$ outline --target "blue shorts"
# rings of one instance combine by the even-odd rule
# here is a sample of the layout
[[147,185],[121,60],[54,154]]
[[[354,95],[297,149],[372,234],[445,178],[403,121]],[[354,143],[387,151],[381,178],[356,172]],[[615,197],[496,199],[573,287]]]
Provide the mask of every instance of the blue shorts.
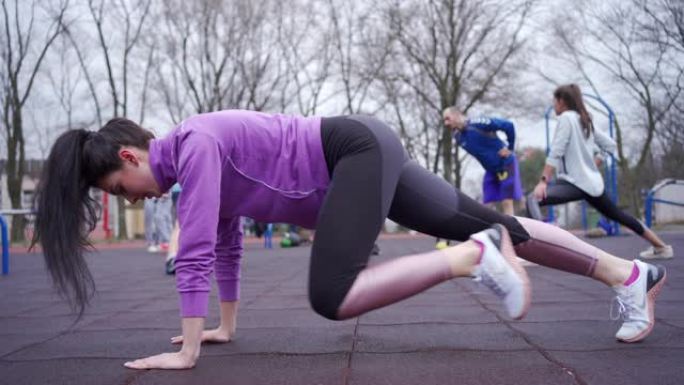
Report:
[[517,158],[514,157],[512,162],[506,165],[504,170],[500,172],[496,172],[486,171],[483,182],[483,203],[497,202],[507,199],[520,200],[523,194]]

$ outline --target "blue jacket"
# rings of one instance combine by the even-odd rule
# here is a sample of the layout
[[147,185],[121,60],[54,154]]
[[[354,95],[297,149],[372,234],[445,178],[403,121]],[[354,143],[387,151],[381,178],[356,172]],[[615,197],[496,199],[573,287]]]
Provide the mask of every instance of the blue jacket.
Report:
[[[482,117],[468,120],[464,130],[455,132],[454,137],[459,146],[475,157],[486,170],[492,172],[497,172],[502,170],[504,166],[512,162],[514,158],[513,154],[507,158],[503,158],[498,155],[498,151],[505,147],[514,153],[515,138],[515,130],[514,126],[510,121],[502,119]],[[497,135],[497,131],[504,131],[508,144],[501,140]]]

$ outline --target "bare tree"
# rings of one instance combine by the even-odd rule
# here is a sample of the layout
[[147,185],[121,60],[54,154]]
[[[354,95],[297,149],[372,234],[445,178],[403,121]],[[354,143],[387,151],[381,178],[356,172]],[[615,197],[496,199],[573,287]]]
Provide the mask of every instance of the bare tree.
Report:
[[177,1],[165,2],[162,8],[163,30],[158,34],[160,55],[156,63],[156,78],[161,88],[160,93],[170,119],[175,122],[192,113],[200,113],[228,108],[245,108],[260,110],[279,104],[276,98],[288,77],[286,65],[279,60],[280,48],[277,41],[280,19],[272,17],[276,10],[275,1],[254,2],[248,1],[204,0],[192,2]]
[[[141,45],[144,28],[150,14],[151,0],[140,1],[133,4],[125,0],[119,0],[112,2],[101,0],[87,0],[87,6],[95,31],[108,85],[109,98],[111,109],[106,115],[111,117],[128,116],[132,111],[130,98],[132,82],[130,78],[131,74],[130,70],[134,49]],[[82,49],[74,39],[73,34],[67,34],[76,48],[81,66],[86,74],[93,99],[97,109],[98,118],[99,122],[105,114],[100,111],[101,99],[95,90],[93,76],[88,69],[82,54]],[[125,215],[125,202],[123,197],[117,197],[118,219],[118,239],[124,239],[128,236]],[[139,90],[143,102],[146,94],[147,76],[145,74],[144,87]],[[108,32],[111,29],[122,32],[113,35]],[[121,41],[116,41],[112,36],[121,37]],[[144,119],[144,112],[140,110],[140,117]],[[144,101],[141,106],[145,108]]]
[[80,70],[83,75],[87,85],[91,100],[93,104],[96,116],[96,123],[99,128],[104,124],[103,119],[103,109],[97,91],[95,81],[92,74],[93,71],[89,68],[87,59],[84,53],[84,48],[81,48],[82,42],[78,42],[72,31],[72,27],[68,25],[63,25],[64,29],[64,35],[70,44],[70,48],[74,51],[78,60]]
[[162,9],[163,29],[159,37],[161,41],[161,55],[157,64],[156,74],[169,116],[175,124],[191,113],[200,113],[242,105],[246,99],[247,87],[240,80],[240,69],[236,61],[246,48],[246,36],[239,26],[247,21],[232,22],[229,5],[221,0],[204,0],[196,2],[172,1],[164,3]]
[[[31,120],[31,130],[27,130],[28,143],[38,148],[40,159],[45,159],[56,136],[68,129],[76,127],[86,127],[93,124],[92,117],[83,118],[83,112],[80,107],[86,95],[82,94],[84,83],[83,73],[78,66],[67,33],[67,27],[65,24],[63,32],[57,39],[46,60],[49,64],[42,69],[42,78],[47,80],[37,92],[27,110]],[[55,112],[45,115],[46,110]],[[31,145],[26,152],[31,153]]]
[[615,3],[610,6],[594,8],[586,7],[574,7],[577,27],[571,29],[565,28],[572,23],[557,23],[556,34],[562,43],[562,49],[592,87],[597,88],[591,79],[587,66],[591,65],[607,74],[627,91],[626,95],[640,107],[642,119],[634,128],[641,131],[635,163],[630,164],[630,157],[626,155],[621,130],[617,130],[617,138],[620,168],[626,197],[634,212],[638,212],[640,205],[640,189],[646,164],[652,157],[652,147],[655,136],[667,115],[680,99],[684,85],[684,68],[673,59],[668,45],[659,43],[659,39],[646,38],[653,25],[643,25],[643,20],[649,15],[648,11],[634,3]]
[[372,26],[376,23],[382,23],[382,9],[374,5],[352,2],[328,0],[328,13],[331,24],[332,34],[332,44],[334,52],[333,61],[337,81],[342,85],[339,92],[342,96],[345,104],[341,113],[355,114],[361,112],[375,114],[380,108],[376,105],[380,98],[373,98],[373,85],[380,79],[383,68],[387,65],[390,58],[391,48],[389,44],[392,38],[383,31],[375,30]]
[[[681,78],[684,66],[684,3],[680,1],[664,0],[649,1],[641,0],[633,0],[633,4],[644,13],[646,17],[638,19],[640,33],[643,40],[648,43],[656,45],[670,54],[670,66],[679,70],[668,72],[671,76],[678,72]],[[658,178],[684,178],[681,165],[684,161],[684,127],[682,123],[684,116],[684,95],[680,92],[678,98],[667,112],[663,122],[656,128],[658,141],[661,149],[659,153],[660,157]],[[681,85],[678,89],[666,88],[670,96],[681,89]],[[665,76],[660,77],[665,81],[673,82]]]
[[242,75],[248,90],[248,108],[259,111],[266,110],[272,106],[280,104],[275,97],[279,94],[273,91],[287,86],[288,74],[287,66],[282,61],[282,53],[279,49],[278,36],[277,31],[281,29],[282,20],[274,12],[274,6],[277,2],[263,1],[256,4],[250,3],[249,13],[252,17],[249,24],[245,23],[244,28],[247,33],[249,48],[241,59],[240,64]]
[[[69,60],[69,50],[65,49],[65,44],[61,44],[61,48],[57,54],[58,60],[58,72],[54,71],[48,72],[47,77],[55,97],[60,107],[66,116],[66,127],[73,127],[74,115],[74,100],[79,83],[81,82],[82,73],[73,71],[72,63]],[[66,40],[62,34],[62,43]]]
[[680,53],[684,53],[684,3],[677,0],[632,0],[632,3],[646,16],[637,20],[643,40],[671,48]]
[[[22,182],[25,172],[25,150],[23,113],[25,106],[33,88],[35,80],[47,52],[62,31],[62,25],[68,6],[68,1],[61,1],[54,11],[47,10],[50,15],[43,39],[36,42],[35,22],[40,21],[36,17],[36,1],[32,1],[30,5],[20,3],[16,0],[11,4],[6,0],[2,0],[2,21],[0,35],[0,40],[3,44],[0,50],[0,58],[3,69],[0,73],[0,80],[2,87],[0,93],[0,101],[2,105],[1,115],[6,134],[7,154],[7,164],[6,168],[8,189],[11,202],[13,208],[21,208]],[[20,216],[13,216],[11,240],[16,241],[23,239],[25,220]]]
[[[276,7],[276,18],[280,21],[278,25],[277,42],[280,48],[280,55],[285,64],[287,76],[281,85],[280,110],[287,111],[292,103],[296,106],[296,111],[303,115],[311,115],[316,114],[318,108],[335,94],[324,95],[324,86],[330,82],[334,57],[333,53],[331,33],[328,28],[326,14],[314,3],[299,1],[294,1],[286,3],[279,3]],[[304,24],[308,28],[300,28]]]
[[684,179],[684,168],[681,167],[684,162],[684,108],[678,105],[678,108],[672,110],[668,115],[662,126],[658,139],[661,149],[659,167],[656,174],[658,179],[667,178],[671,178]]
[[507,2],[489,1],[476,2],[464,0],[431,0],[426,2],[418,1],[391,2],[385,7],[386,23],[389,27],[388,32],[396,43],[392,60],[406,65],[391,72],[382,74],[386,78],[401,82],[412,91],[431,112],[431,122],[424,123],[438,129],[438,150],[434,163],[441,163],[443,174],[446,180],[460,187],[461,181],[461,159],[456,148],[452,144],[451,132],[441,124],[441,113],[444,108],[456,105],[466,112],[476,104],[492,100],[494,89],[509,77],[508,71],[524,44],[523,29],[529,19],[533,5],[533,1],[511,1]]
[[[129,89],[131,85],[129,79],[130,74],[129,69],[132,53],[141,40],[142,32],[150,13],[151,0],[136,2],[134,7],[125,0],[119,0],[113,3],[102,0],[88,0],[88,6],[95,28],[105,66],[112,106],[112,117],[127,116],[129,111]],[[107,22],[115,25],[117,30],[123,29],[123,38],[122,45],[118,50],[110,46],[111,40],[104,27]],[[120,68],[115,68],[114,59],[121,59]],[[109,20],[104,19],[106,14]],[[118,71],[120,76],[116,75]]]

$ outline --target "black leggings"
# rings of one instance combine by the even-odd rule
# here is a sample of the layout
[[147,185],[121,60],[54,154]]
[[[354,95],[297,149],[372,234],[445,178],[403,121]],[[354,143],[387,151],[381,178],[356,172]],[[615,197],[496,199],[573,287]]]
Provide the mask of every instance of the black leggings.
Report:
[[331,179],[328,191],[319,213],[312,253],[309,277],[309,298],[315,311],[329,319],[336,319],[337,310],[360,272],[367,266],[373,245],[387,217],[404,226],[436,237],[464,241],[472,234],[485,229],[498,222],[507,227],[514,244],[529,240],[530,236],[515,218],[498,213],[469,198],[442,179],[409,159],[399,139],[393,131],[382,122],[366,116],[323,118],[321,128],[324,153]]
[[539,220],[543,220],[539,206],[562,204],[573,201],[584,200],[606,217],[615,221],[629,228],[639,235],[643,235],[645,228],[637,219],[621,210],[616,206],[608,196],[605,189],[601,196],[595,197],[588,194],[569,182],[561,179],[559,179],[547,187],[547,197],[541,201],[537,201],[530,193],[527,198],[527,202],[528,214],[533,218]]

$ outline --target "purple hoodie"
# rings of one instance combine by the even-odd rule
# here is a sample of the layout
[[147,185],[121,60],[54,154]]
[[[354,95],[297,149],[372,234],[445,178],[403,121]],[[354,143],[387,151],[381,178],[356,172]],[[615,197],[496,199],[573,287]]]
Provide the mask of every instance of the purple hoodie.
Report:
[[220,300],[225,301],[237,301],[239,292],[239,264],[242,251],[242,235],[239,216],[247,216],[261,222],[286,222],[313,229],[329,183],[329,177],[321,143],[320,118],[281,115],[239,110],[229,110],[192,116],[184,121],[165,137],[151,142],[149,152],[150,167],[163,193],[177,182],[183,187],[178,206],[180,229],[180,246],[176,260],[177,289],[180,294],[181,316],[186,317],[204,317],[207,313],[211,274],[215,268]]

